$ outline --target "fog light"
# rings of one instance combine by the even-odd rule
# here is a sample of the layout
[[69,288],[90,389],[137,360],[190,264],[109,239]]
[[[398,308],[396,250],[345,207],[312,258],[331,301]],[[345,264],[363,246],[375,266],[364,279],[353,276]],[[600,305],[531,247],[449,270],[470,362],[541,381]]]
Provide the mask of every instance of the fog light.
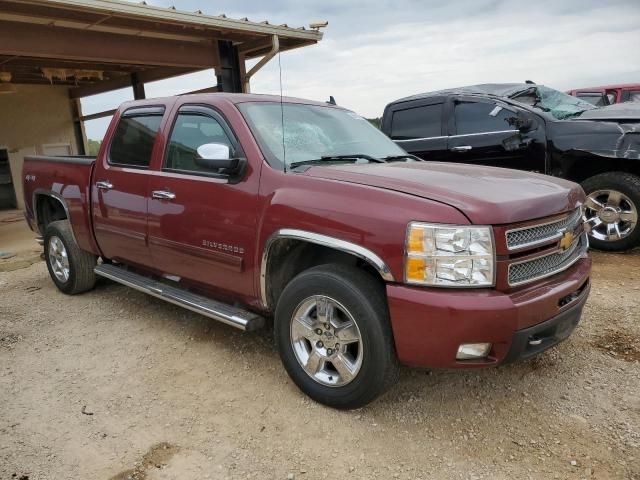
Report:
[[492,343],[472,343],[470,344],[461,344],[458,349],[456,357],[457,360],[464,360],[484,358],[487,357],[491,349]]

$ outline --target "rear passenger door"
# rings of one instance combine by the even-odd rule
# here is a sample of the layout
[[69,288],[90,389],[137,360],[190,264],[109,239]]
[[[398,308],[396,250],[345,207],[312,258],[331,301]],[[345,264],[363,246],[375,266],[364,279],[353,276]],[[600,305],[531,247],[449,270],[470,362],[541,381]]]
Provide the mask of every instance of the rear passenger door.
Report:
[[156,144],[157,134],[165,111],[165,107],[134,107],[124,111],[119,119],[106,148],[97,160],[93,177],[92,194],[92,208],[95,236],[100,249],[106,258],[146,267],[153,264],[147,243],[147,195],[150,176],[150,166]]
[[382,129],[401,147],[410,153],[426,160],[446,160],[448,155],[447,148],[447,138],[443,131],[443,122],[444,102],[443,98],[432,98],[409,102],[404,102],[392,106],[390,111],[385,114],[385,124]]
[[521,141],[520,133],[516,127],[509,124],[510,119],[517,117],[517,113],[488,99],[480,99],[472,97],[454,97],[448,104],[448,129],[451,134],[449,138],[448,145],[451,154],[450,161],[472,163],[509,168],[544,172],[545,166],[544,151],[537,148],[532,148],[533,144]]

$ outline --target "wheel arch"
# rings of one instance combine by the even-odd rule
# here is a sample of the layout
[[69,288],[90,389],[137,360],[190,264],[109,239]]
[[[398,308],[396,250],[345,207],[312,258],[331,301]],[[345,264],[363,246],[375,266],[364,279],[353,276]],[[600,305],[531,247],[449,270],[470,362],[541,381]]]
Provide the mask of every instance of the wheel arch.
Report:
[[[44,235],[47,225],[53,221],[62,220],[67,220],[71,221],[70,212],[65,199],[59,193],[44,189],[36,189],[33,193],[33,208],[36,226],[39,230],[41,235]],[[75,242],[75,236],[71,228],[71,233]]]
[[588,154],[573,158],[570,166],[567,170],[565,176],[569,180],[579,183],[581,183],[590,178],[599,174],[617,171],[636,175],[640,176],[640,160],[636,159],[614,158],[604,157]]
[[[261,257],[260,274],[260,298],[263,307],[268,310],[273,310],[282,291],[290,280],[303,270],[324,263],[350,263],[360,265],[378,278],[382,282],[391,282],[395,280],[388,265],[380,256],[368,249],[359,245],[333,237],[303,230],[293,229],[280,229],[271,235],[267,240]],[[275,260],[286,257],[292,256],[277,273],[272,268]]]

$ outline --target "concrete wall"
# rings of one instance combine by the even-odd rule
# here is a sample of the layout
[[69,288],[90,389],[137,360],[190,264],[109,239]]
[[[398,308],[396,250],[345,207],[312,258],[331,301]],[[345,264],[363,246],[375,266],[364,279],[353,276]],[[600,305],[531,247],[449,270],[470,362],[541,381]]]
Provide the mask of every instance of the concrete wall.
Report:
[[11,171],[15,190],[18,207],[23,209],[22,175],[23,156],[33,154],[46,154],[48,150],[59,152],[64,149],[64,145],[69,145],[72,154],[77,154],[74,132],[71,105],[68,95],[68,87],[40,85],[16,85],[16,93],[0,95],[0,147],[8,147]]

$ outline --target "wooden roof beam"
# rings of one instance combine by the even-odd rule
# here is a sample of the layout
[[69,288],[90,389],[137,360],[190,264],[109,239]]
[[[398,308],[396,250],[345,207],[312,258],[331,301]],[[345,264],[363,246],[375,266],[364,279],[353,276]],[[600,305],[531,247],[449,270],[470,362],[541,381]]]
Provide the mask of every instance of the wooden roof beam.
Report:
[[157,65],[206,69],[220,65],[216,45],[189,43],[160,39],[153,39],[99,32],[53,27],[45,25],[25,24],[0,21],[0,55],[14,55],[75,60],[91,62],[120,63],[140,65]]
[[[70,98],[79,98],[102,93],[123,88],[131,87],[131,78],[128,74],[123,76],[91,84],[70,89],[69,94]],[[158,68],[157,69],[147,70],[136,73],[139,83],[147,83],[165,79],[193,72],[200,69]]]

